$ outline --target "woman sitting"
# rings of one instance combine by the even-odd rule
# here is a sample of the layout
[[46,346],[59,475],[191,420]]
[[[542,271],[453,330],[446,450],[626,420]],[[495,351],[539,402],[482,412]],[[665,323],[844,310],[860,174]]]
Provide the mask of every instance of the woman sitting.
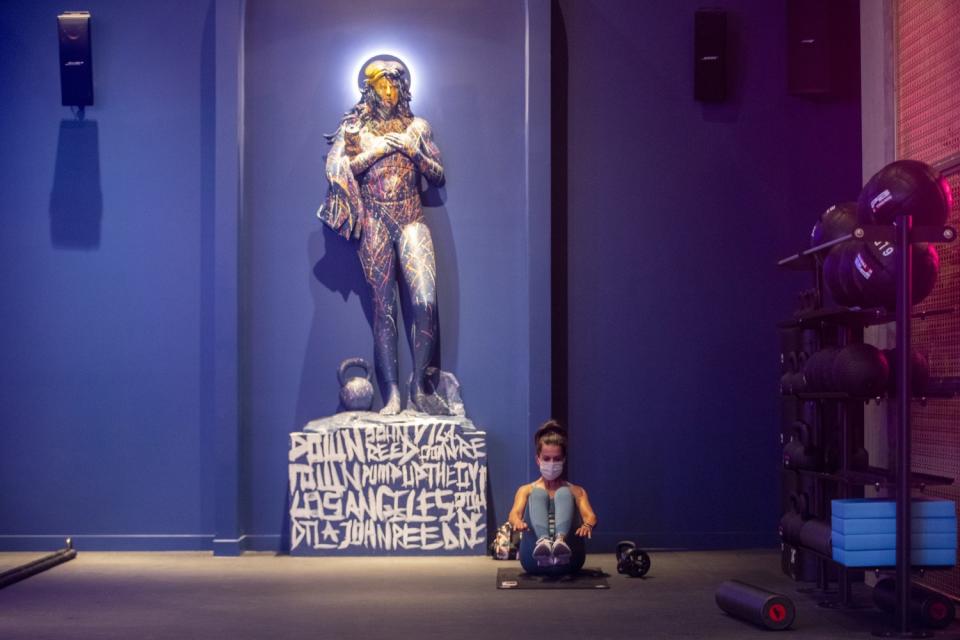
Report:
[[556,575],[575,572],[582,568],[585,560],[584,538],[590,538],[597,519],[583,488],[560,479],[566,458],[567,442],[565,430],[555,421],[551,420],[540,427],[535,434],[536,458],[541,477],[532,483],[521,486],[517,491],[509,521],[514,530],[522,532],[519,555],[523,569],[529,574]]

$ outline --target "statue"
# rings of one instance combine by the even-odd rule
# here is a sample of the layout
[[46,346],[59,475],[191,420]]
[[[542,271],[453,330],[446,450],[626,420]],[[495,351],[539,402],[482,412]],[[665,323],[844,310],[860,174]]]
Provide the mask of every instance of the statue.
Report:
[[443,374],[430,366],[436,335],[436,264],[431,235],[423,216],[420,191],[421,175],[431,185],[442,186],[445,178],[440,156],[427,121],[411,114],[409,70],[401,60],[383,54],[372,59],[362,68],[359,83],[362,94],[359,102],[343,117],[336,132],[326,137],[332,146],[325,165],[329,187],[326,199],[316,215],[346,239],[359,239],[359,257],[372,293],[375,365],[380,379],[386,386],[381,414],[394,415],[401,411],[397,348],[398,267],[409,290],[409,299],[402,301],[413,317],[410,337],[413,365],[409,398],[416,410],[435,415],[448,415],[452,412],[441,394],[437,394],[431,378]]

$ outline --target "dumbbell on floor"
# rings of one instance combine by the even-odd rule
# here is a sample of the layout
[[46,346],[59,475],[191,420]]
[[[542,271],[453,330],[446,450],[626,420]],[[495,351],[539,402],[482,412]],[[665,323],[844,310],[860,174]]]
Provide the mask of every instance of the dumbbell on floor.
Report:
[[651,563],[648,553],[638,548],[634,542],[625,540],[619,542],[616,550],[617,568],[618,573],[628,575],[631,577],[640,578],[646,575],[650,571]]

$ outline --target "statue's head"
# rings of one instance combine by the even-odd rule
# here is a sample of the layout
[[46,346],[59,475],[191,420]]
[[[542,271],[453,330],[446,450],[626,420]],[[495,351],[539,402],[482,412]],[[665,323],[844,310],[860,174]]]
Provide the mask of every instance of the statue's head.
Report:
[[405,64],[395,57],[385,55],[372,58],[362,67],[359,82],[362,94],[361,101],[369,107],[372,112],[384,118],[396,114],[407,117],[411,115],[409,104],[411,98],[409,72]]
[[[413,118],[409,105],[411,99],[410,88],[410,73],[403,61],[389,54],[381,54],[369,59],[361,66],[357,80],[361,95],[359,102],[345,114],[338,129],[338,133],[345,123],[358,120],[364,122],[374,119],[387,119],[392,117]],[[329,144],[333,144],[337,133],[323,134]]]

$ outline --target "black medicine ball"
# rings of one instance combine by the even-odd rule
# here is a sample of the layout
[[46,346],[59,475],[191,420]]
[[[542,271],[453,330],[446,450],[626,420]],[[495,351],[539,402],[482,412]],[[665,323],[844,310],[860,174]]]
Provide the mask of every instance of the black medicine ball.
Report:
[[[929,381],[930,375],[929,362],[925,355],[915,350],[911,350],[911,392],[915,395],[922,395],[926,389]],[[883,352],[889,364],[890,378],[888,385],[888,389],[891,394],[897,392],[897,353],[896,349],[888,349]]]
[[833,380],[837,390],[859,397],[873,397],[878,396],[886,392],[889,375],[889,367],[887,359],[881,351],[872,345],[860,343],[854,343],[843,348],[834,358],[832,370]]
[[834,301],[839,305],[851,307],[863,306],[859,293],[859,289],[855,285],[853,270],[853,266],[856,255],[863,249],[864,241],[856,240],[849,240],[832,247],[824,260],[823,271],[824,282]]
[[[896,308],[897,275],[899,270],[897,265],[898,255],[892,244],[880,242],[866,242],[853,258],[852,267],[848,272],[853,278],[854,295],[863,307],[874,307],[881,306],[891,310]],[[912,259],[912,303],[917,304],[926,298],[932,291],[937,281],[939,270],[939,256],[934,246],[926,243],[913,244]]]
[[858,219],[861,224],[891,224],[898,215],[908,214],[913,216],[915,225],[936,226],[946,224],[952,200],[950,187],[940,173],[925,163],[914,160],[899,160],[886,166],[874,175],[864,187],[858,201]]
[[821,215],[818,221],[814,226],[811,233],[811,248],[849,234],[857,227],[857,202],[844,202],[830,207]]
[[827,392],[835,390],[833,375],[833,363],[840,349],[830,346],[813,353],[806,362],[803,371],[803,386],[806,391],[815,392]]

